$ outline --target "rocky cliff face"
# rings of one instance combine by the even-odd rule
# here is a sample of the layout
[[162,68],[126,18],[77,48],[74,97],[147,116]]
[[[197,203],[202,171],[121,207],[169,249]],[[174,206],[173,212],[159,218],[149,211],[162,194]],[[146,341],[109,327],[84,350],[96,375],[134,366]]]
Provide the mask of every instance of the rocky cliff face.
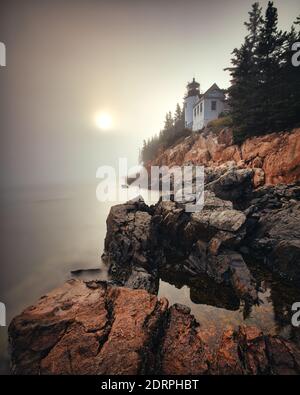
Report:
[[179,374],[300,374],[300,350],[290,342],[276,336],[265,336],[253,327],[240,327],[238,331],[226,330],[213,351],[209,348],[206,341],[207,334],[204,329],[197,323],[187,307],[175,305],[169,308],[166,299],[159,300],[144,290],[134,290],[122,287],[115,287],[103,282],[84,282],[77,280],[72,280],[42,298],[36,305],[27,309],[12,321],[9,330],[12,353],[12,372],[18,374]]
[[152,165],[166,165],[170,167],[177,165],[191,164],[203,165],[207,167],[217,167],[221,165],[235,164],[240,168],[253,168],[255,173],[254,180],[254,186],[273,185],[281,183],[293,183],[300,180],[300,129],[295,129],[290,132],[275,133],[248,139],[240,146],[233,144],[233,140],[232,131],[227,128],[218,133],[214,133],[208,130],[201,134],[195,134],[187,138],[183,141],[159,154],[157,158],[151,162],[147,164],[148,167]]

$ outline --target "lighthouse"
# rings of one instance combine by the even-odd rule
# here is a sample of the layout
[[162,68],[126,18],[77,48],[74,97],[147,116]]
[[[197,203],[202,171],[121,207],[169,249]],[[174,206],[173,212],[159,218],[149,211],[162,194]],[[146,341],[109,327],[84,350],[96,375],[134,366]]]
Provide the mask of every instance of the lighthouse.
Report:
[[192,81],[193,82],[188,83],[187,86],[187,92],[184,98],[185,120],[185,127],[191,129],[192,129],[193,125],[193,108],[196,102],[199,99],[200,95],[200,84],[194,80],[196,79],[194,77]]

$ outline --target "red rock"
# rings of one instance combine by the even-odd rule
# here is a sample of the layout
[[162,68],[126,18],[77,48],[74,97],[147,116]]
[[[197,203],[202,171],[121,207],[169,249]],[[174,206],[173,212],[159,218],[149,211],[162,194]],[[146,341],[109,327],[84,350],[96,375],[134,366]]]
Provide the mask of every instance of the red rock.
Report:
[[219,348],[216,353],[214,359],[213,366],[212,370],[214,374],[228,375],[237,374],[239,375],[243,373],[243,370],[239,356],[238,349],[235,337],[234,330],[229,329],[224,332]]
[[262,157],[261,159],[258,155],[252,162],[252,167],[255,168],[262,168],[263,166],[263,162]]
[[223,151],[222,149],[221,155],[219,161],[219,163],[222,163],[234,160],[235,163],[237,163],[241,160],[241,156],[239,148],[237,145],[233,145],[228,147],[226,147]]
[[218,144],[222,144],[226,146],[230,146],[233,145],[234,142],[232,130],[229,128],[223,128],[218,134]]
[[209,371],[209,365],[212,357],[207,346],[203,341],[201,337],[201,330],[198,323],[195,321],[194,317],[190,315],[190,311],[186,306],[175,305],[170,308],[169,315],[166,326],[165,335],[162,343],[161,352],[162,357],[161,370],[161,374],[178,374],[182,375],[195,374],[207,374]]
[[276,374],[287,375],[300,373],[300,367],[299,363],[300,359],[299,350],[295,345],[277,336],[264,336],[256,327],[240,327],[239,331],[227,330],[224,334],[218,350],[216,352],[212,367],[213,374],[229,375],[235,374],[252,375],[272,375]]
[[164,299],[160,301],[154,296],[143,290],[133,290],[125,288],[109,287],[104,283],[87,283],[77,280],[69,280],[64,286],[53,291],[42,299],[34,306],[27,309],[12,321],[9,329],[12,348],[12,369],[14,374],[136,374],[150,372],[154,369],[156,350],[153,343],[158,335],[162,319],[169,303]]
[[205,134],[195,134],[175,145],[171,148],[160,153],[154,161],[149,162],[147,166],[155,165],[180,166],[189,163],[214,167],[231,162],[236,163],[239,167],[262,168],[265,175],[264,180],[262,178],[262,172],[258,173],[254,182],[255,186],[264,184],[293,183],[300,180],[300,130],[299,128],[290,132],[274,133],[262,136],[247,139],[240,147],[233,144],[233,138],[231,129],[224,129],[217,134],[206,130]]
[[160,374],[300,374],[300,349],[293,344],[278,337],[265,336],[256,328],[242,327],[236,332],[230,329],[224,333],[221,341],[216,350],[208,345],[208,340],[216,331],[212,328],[204,328],[197,323],[186,306],[175,305],[168,309],[167,299],[160,300],[146,291],[110,286],[103,282],[84,282],[77,280],[71,280],[42,298],[36,305],[28,308],[20,315],[13,320],[9,328],[9,335],[12,352],[12,373],[17,374],[116,374],[120,375],[153,373]]
[[266,175],[266,184],[288,183],[292,183],[300,180],[300,129],[295,129],[291,134],[286,133],[286,134],[281,136],[280,143],[280,148],[269,152],[265,159],[263,168]]
[[264,185],[265,181],[265,175],[264,171],[260,168],[254,168],[253,184],[254,188],[257,188]]

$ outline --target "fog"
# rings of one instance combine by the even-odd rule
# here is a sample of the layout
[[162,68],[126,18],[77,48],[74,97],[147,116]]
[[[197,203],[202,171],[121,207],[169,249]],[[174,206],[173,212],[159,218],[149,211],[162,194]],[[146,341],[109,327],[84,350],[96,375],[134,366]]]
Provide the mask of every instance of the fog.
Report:
[[[1,186],[16,186],[50,184],[68,184],[95,181],[96,168],[101,165],[115,164],[119,156],[127,156],[132,164],[137,161],[139,147],[144,139],[158,132],[162,126],[165,112],[175,109],[176,102],[182,102],[186,83],[195,76],[201,84],[201,89],[205,90],[214,82],[224,89],[229,85],[229,74],[222,69],[228,66],[232,49],[240,44],[245,32],[243,26],[252,1],[229,0],[225,1],[188,1],[82,0],[26,0],[2,0],[0,7],[0,41],[5,43],[7,50],[7,67],[0,67]],[[278,7],[281,27],[288,28],[299,12],[298,0],[275,1]],[[94,116],[97,111],[107,111],[113,118],[113,129],[104,132],[95,127]]]

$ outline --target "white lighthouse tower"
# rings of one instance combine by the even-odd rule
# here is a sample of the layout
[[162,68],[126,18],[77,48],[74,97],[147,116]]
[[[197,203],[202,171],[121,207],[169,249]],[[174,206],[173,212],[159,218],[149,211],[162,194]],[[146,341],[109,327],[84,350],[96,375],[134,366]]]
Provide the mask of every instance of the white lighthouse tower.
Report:
[[193,125],[193,108],[200,95],[200,84],[194,80],[196,79],[194,78],[193,77],[193,81],[187,84],[187,92],[185,97],[184,98],[185,118],[185,127],[191,129],[192,129]]

